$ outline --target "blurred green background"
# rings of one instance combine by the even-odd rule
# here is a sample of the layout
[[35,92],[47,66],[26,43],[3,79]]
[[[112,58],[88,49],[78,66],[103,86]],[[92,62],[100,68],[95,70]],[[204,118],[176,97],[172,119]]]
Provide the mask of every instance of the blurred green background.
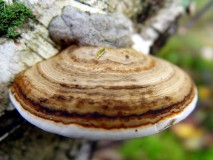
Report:
[[[127,141],[123,143],[119,150],[125,160],[213,160],[213,5],[199,18],[192,21],[195,24],[189,26],[190,17],[184,17],[181,21],[177,34],[169,39],[166,45],[157,55],[158,56],[168,60],[173,63],[179,66],[189,73],[194,80],[198,88],[199,94],[199,101],[196,109],[192,114],[192,115],[182,122],[161,133],[148,137]],[[196,12],[202,9],[210,0],[196,0]]]
[[[181,19],[179,28],[176,35],[172,36],[168,41],[164,48],[157,54],[157,56],[165,59],[179,66],[187,72],[188,72],[197,85],[199,93],[199,101],[196,110],[185,120],[178,124],[171,127],[165,131],[155,135],[147,137],[121,142],[118,144],[110,145],[109,150],[107,153],[109,152],[114,156],[107,158],[110,160],[120,160],[118,159],[127,160],[213,160],[213,6],[200,16],[191,21],[191,16],[185,16]],[[195,0],[196,6],[195,13],[202,9],[211,0]],[[190,27],[189,22],[193,22],[191,26]]]

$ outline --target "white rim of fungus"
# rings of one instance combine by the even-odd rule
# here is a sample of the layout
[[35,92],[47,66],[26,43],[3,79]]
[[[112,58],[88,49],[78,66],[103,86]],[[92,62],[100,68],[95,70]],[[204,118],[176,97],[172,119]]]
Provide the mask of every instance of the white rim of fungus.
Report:
[[61,135],[72,138],[81,138],[95,140],[118,140],[136,138],[142,137],[154,134],[164,130],[172,125],[177,123],[186,118],[194,109],[198,98],[197,93],[197,89],[195,89],[195,96],[192,101],[181,113],[169,118],[160,121],[155,124],[151,124],[144,126],[132,128],[124,129],[111,129],[93,128],[89,128],[74,124],[65,124],[58,122],[56,122],[38,117],[23,109],[20,104],[16,100],[12,94],[10,90],[9,92],[9,96],[11,101],[20,114],[28,121],[32,124],[40,128],[45,131]]

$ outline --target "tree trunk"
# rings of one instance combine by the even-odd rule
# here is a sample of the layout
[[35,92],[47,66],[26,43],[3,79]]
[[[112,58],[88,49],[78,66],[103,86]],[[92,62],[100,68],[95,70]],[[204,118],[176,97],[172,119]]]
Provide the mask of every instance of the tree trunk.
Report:
[[[126,28],[123,42],[118,42],[116,47],[122,47],[129,46],[139,50],[145,53],[156,52],[165,43],[166,39],[175,31],[177,19],[184,11],[184,7],[181,0],[143,0],[145,1],[137,0],[133,1],[125,0],[101,0],[97,1],[79,0],[52,0],[48,1],[28,0],[19,0],[31,9],[36,18],[36,21],[29,21],[26,28],[21,29],[22,35],[16,40],[0,37],[0,124],[0,159],[18,159],[22,160],[26,159],[39,160],[51,159],[55,160],[78,159],[85,160],[89,159],[93,142],[87,140],[73,139],[63,137],[45,132],[31,125],[22,118],[12,106],[9,102],[8,93],[8,89],[16,74],[38,62],[48,58],[54,55],[65,46],[73,43],[72,39],[64,40],[63,35],[61,39],[66,42],[65,45],[56,39],[60,39],[61,31],[57,28],[62,23],[54,23],[54,19],[60,18],[67,6],[72,6],[83,12],[83,17],[95,14],[103,14],[107,21],[111,22],[115,18],[119,18],[120,22],[125,23],[121,28]],[[110,23],[104,24],[108,27],[120,29],[120,23]],[[80,44],[89,45],[87,41],[79,41]],[[57,31],[58,35],[52,35],[51,31]],[[99,43],[97,39],[94,45],[104,45]],[[9,4],[13,1],[7,1]],[[112,44],[104,44],[109,46]],[[115,38],[110,36],[110,39]]]

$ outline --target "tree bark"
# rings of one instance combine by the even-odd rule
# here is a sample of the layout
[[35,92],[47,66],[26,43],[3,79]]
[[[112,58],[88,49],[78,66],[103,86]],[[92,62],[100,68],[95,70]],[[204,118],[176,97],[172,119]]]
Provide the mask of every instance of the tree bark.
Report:
[[[48,1],[28,0],[18,0],[25,3],[26,6],[30,8],[36,17],[36,21],[32,21],[28,22],[28,28],[21,29],[22,32],[21,37],[15,40],[0,37],[0,122],[0,159],[33,159],[51,159],[55,160],[78,159],[84,160],[89,159],[91,151],[92,142],[87,140],[71,139],[45,132],[33,126],[20,117],[19,115],[9,102],[8,93],[8,89],[16,74],[38,62],[49,58],[57,53],[62,49],[63,45],[52,40],[49,35],[49,30],[50,24],[55,17],[63,14],[63,9],[67,6],[72,6],[86,13],[93,14],[99,13],[111,16],[119,14],[123,14],[125,18],[123,18],[124,21],[132,24],[127,26],[127,31],[125,33],[131,42],[133,47],[145,53],[156,52],[164,43],[169,36],[175,31],[177,19],[184,11],[184,7],[181,3],[181,0],[153,0],[151,1],[147,0],[143,1],[139,0],[132,1],[126,0],[113,0],[108,1],[104,0],[95,1],[81,0],[52,0]],[[109,27],[118,27],[112,23],[108,23]],[[11,3],[13,1],[6,1]]]

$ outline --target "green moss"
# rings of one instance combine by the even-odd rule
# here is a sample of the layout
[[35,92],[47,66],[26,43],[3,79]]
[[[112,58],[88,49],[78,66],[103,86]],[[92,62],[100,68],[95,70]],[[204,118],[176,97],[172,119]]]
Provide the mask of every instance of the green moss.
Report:
[[19,29],[24,26],[24,23],[29,19],[34,19],[34,17],[30,9],[27,8],[23,3],[19,3],[15,1],[14,2],[13,4],[7,4],[2,0],[0,0],[0,37],[2,37],[4,36],[8,38],[17,38],[20,34],[20,33]]

